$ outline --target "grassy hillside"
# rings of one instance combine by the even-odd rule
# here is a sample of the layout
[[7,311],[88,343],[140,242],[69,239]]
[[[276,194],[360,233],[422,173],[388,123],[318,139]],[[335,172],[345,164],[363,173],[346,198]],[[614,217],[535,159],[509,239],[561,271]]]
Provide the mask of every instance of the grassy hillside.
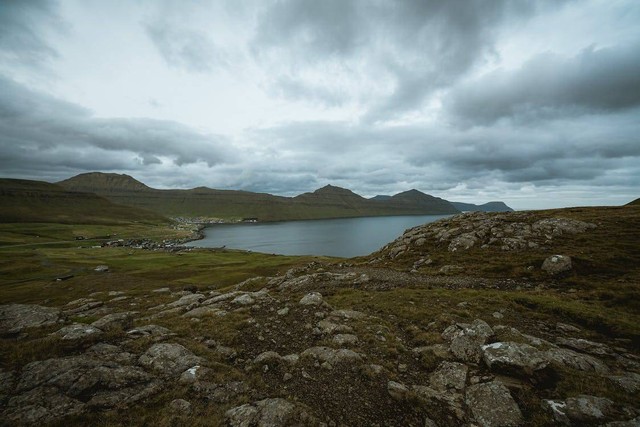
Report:
[[131,177],[126,175],[96,173],[80,174],[57,184],[74,191],[93,192],[119,204],[139,207],[170,216],[199,216],[223,218],[227,219],[254,217],[262,221],[290,220],[369,216],[443,214],[459,212],[447,202],[415,191],[409,197],[397,195],[384,202],[366,199],[348,190],[332,186],[327,186],[313,192],[303,194],[293,198],[276,196],[269,194],[230,190],[219,190],[203,187],[187,190],[161,190],[150,188]]
[[455,207],[461,211],[472,212],[472,211],[491,212],[509,212],[514,210],[508,206],[503,202],[498,201],[494,201],[479,205],[469,203],[457,202],[451,202]]
[[135,222],[162,223],[168,220],[155,213],[137,208],[118,205],[104,198],[91,193],[68,190],[60,186],[38,181],[7,179],[0,179],[0,223],[51,223],[74,224],[119,224]]
[[[302,420],[317,418],[330,425],[425,425],[425,418],[440,426],[479,425],[480,414],[501,414],[505,404],[521,415],[516,422],[501,425],[551,426],[559,424],[545,406],[549,402],[574,402],[577,396],[595,396],[599,401],[612,400],[611,407],[597,424],[577,421],[571,425],[634,425],[626,422],[637,415],[637,379],[640,342],[640,289],[640,206],[580,208],[528,212],[464,214],[412,229],[374,255],[350,260],[315,257],[291,257],[223,250],[154,251],[72,244],[62,247],[0,247],[0,312],[12,315],[0,316],[0,361],[6,410],[0,414],[11,425],[29,424],[34,414],[55,425],[230,425],[228,410],[249,414],[268,397],[289,413],[296,408],[304,411]],[[500,347],[521,351],[524,367],[492,365],[486,357]],[[540,269],[544,259],[555,254],[571,256],[573,269],[561,275],[550,275]],[[171,362],[149,366],[145,361],[160,345],[182,350]],[[498,382],[504,393],[485,406],[465,398]],[[352,194],[330,188],[320,192],[337,207],[357,201]],[[57,323],[37,324],[40,319],[15,316],[16,310],[53,315]],[[85,333],[92,322],[105,320],[123,318],[102,331]],[[440,387],[442,380],[456,376],[461,372],[456,388]],[[76,412],[60,411],[60,400],[75,405]],[[67,337],[68,329],[86,331],[79,338]],[[174,403],[188,403],[190,411],[177,411]],[[502,248],[521,241],[536,245]],[[108,272],[95,271],[96,265],[108,265]],[[172,363],[185,363],[171,372]],[[55,388],[44,380],[55,378]],[[38,381],[32,389],[22,385]]]

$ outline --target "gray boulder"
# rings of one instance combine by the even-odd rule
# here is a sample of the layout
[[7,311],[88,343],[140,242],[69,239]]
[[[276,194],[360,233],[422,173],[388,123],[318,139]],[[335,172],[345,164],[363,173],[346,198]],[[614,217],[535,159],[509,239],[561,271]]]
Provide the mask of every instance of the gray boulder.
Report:
[[609,372],[609,368],[600,360],[593,356],[579,353],[568,349],[560,348],[552,348],[544,352],[543,357],[552,363],[553,365],[567,367],[582,371],[591,371],[603,374]]
[[0,335],[20,333],[23,330],[28,328],[48,326],[57,323],[59,319],[60,311],[56,308],[27,304],[9,304],[0,306]]
[[325,319],[318,322],[317,325],[318,330],[323,334],[346,333],[350,333],[354,331],[350,326],[346,325],[338,324]]
[[320,293],[316,292],[312,292],[307,294],[299,301],[299,304],[303,305],[307,305],[318,306],[322,305],[324,301],[322,296]]
[[64,327],[59,330],[51,335],[59,336],[62,340],[71,341],[83,340],[89,338],[95,337],[102,334],[102,330],[99,329],[93,326],[79,323],[75,323]]
[[403,384],[395,381],[389,381],[387,385],[387,390],[390,396],[394,399],[398,401],[403,401],[408,399],[411,395],[409,388]]
[[613,410],[613,402],[609,399],[585,395],[581,395],[566,399],[566,414],[569,419],[577,423],[590,423],[602,421],[612,414]]
[[612,375],[607,377],[610,381],[625,391],[629,393],[636,393],[640,392],[640,374],[632,372],[625,372],[624,374],[618,375]]
[[640,427],[640,416],[639,416],[632,419],[624,421],[620,421],[610,422],[605,425],[605,427]]
[[556,338],[556,343],[561,346],[570,348],[577,351],[594,355],[599,356],[603,356],[612,355],[613,351],[605,344],[595,342],[584,339],[574,338]]
[[194,366],[202,364],[203,359],[196,356],[182,345],[174,343],[160,343],[152,346],[138,359],[138,363],[143,366],[154,370],[164,375],[171,376],[175,376],[183,372],[187,369]]
[[595,423],[601,423],[614,413],[613,402],[609,399],[585,395],[575,396],[564,401],[558,401],[548,400],[543,403],[551,413],[554,421],[558,424],[567,425],[591,425]]
[[236,297],[231,301],[233,304],[244,305],[251,305],[255,303],[255,300],[251,295],[247,294],[243,294]]
[[450,349],[452,354],[458,359],[464,362],[478,363],[482,355],[481,348],[488,340],[493,335],[493,331],[487,323],[477,318],[471,325],[465,324],[458,324],[453,327],[447,328],[443,333],[444,338],[450,340]]
[[299,355],[304,358],[307,357],[311,358],[334,365],[340,363],[353,363],[362,361],[362,356],[354,351],[347,349],[335,349],[327,347],[320,347],[313,347],[305,350]]
[[550,364],[544,357],[542,353],[534,347],[527,344],[511,342],[497,342],[482,347],[483,358],[486,364],[491,370],[495,372],[511,374],[521,376],[531,376],[544,369]]
[[123,312],[117,313],[109,314],[94,322],[91,325],[96,328],[106,331],[113,330],[111,331],[120,330],[127,330],[133,327],[133,312]]
[[482,383],[468,387],[466,394],[466,402],[467,406],[471,411],[477,423],[483,427],[511,427],[523,425],[523,419],[522,414],[517,404],[505,386],[499,382]]
[[168,329],[164,327],[157,325],[150,324],[135,328],[127,331],[127,335],[134,338],[151,336],[154,337],[165,337],[171,335],[175,335]]
[[113,362],[124,365],[130,365],[134,364],[137,358],[134,354],[125,351],[118,346],[105,343],[99,343],[92,346],[87,350],[86,355],[104,362]]
[[281,398],[270,398],[256,402],[239,406],[228,410],[225,414],[227,424],[232,427],[263,427],[296,425],[297,426],[317,426],[321,425],[319,421],[311,415],[309,410],[300,404],[290,402]]
[[202,302],[206,297],[201,294],[196,293],[194,294],[190,294],[182,296],[181,298],[167,305],[169,307],[173,308],[182,307],[195,306]]
[[557,275],[571,271],[572,267],[572,262],[570,256],[560,255],[554,255],[545,259],[542,265],[541,269],[551,275]]
[[356,335],[350,334],[338,334],[333,337],[332,342],[337,345],[340,346],[352,346],[357,345],[358,341],[358,337]]
[[437,390],[446,391],[451,389],[458,390],[462,390],[465,388],[468,370],[467,366],[461,363],[444,361],[438,367],[430,376],[430,382],[432,387]]
[[14,393],[8,403],[4,415],[16,423],[27,424],[38,422],[46,423],[55,421],[69,415],[81,413],[90,408],[109,408],[131,404],[158,391],[160,386],[153,376],[145,372],[139,367],[123,366],[113,361],[105,361],[84,355],[32,362],[26,365],[23,369]]

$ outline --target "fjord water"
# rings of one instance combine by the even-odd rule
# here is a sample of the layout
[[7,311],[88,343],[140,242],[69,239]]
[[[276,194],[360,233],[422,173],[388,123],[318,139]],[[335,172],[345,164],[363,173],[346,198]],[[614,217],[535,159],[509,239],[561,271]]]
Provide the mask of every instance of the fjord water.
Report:
[[219,224],[208,227],[204,230],[205,239],[189,243],[196,247],[225,247],[229,249],[240,249],[258,252],[288,255],[318,255],[342,257],[351,257],[365,255],[375,251],[400,236],[406,229],[450,216],[451,215],[426,215],[422,216],[399,216],[293,221],[265,223]]

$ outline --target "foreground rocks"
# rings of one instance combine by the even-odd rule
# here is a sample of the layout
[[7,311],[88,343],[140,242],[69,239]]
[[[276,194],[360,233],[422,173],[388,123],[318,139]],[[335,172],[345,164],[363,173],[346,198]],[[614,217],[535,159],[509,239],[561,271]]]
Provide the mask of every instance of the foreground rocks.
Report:
[[8,401],[3,417],[11,422],[19,424],[46,423],[67,416],[82,413],[89,410],[112,408],[123,405],[127,406],[159,391],[162,384],[150,374],[138,367],[122,365],[117,363],[83,355],[50,359],[30,363],[24,367],[18,380],[14,395]]
[[59,321],[60,309],[49,307],[45,307],[38,305],[16,304],[0,305],[0,335],[15,334],[19,333],[26,329],[47,326],[55,324]]
[[[378,286],[375,273],[321,271],[311,268],[291,271],[277,277],[252,279],[230,288],[229,292],[201,290],[148,293],[153,302],[129,312],[124,300],[114,302],[85,298],[63,305],[63,310],[39,306],[0,306],[4,330],[13,331],[11,344],[48,345],[57,351],[68,348],[70,353],[54,355],[0,370],[0,425],[25,425],[57,423],[119,413],[135,419],[135,412],[150,404],[167,425],[185,425],[202,421],[202,414],[214,414],[216,422],[232,426],[306,425],[311,426],[356,425],[459,426],[593,425],[630,426],[640,415],[639,404],[615,401],[611,396],[637,393],[640,389],[640,358],[615,342],[600,342],[569,323],[529,323],[525,333],[506,322],[514,315],[501,307],[491,307],[479,318],[466,316],[464,322],[447,317],[412,321],[399,320],[395,313],[371,310],[363,286]],[[363,298],[356,310],[341,305],[335,296],[341,286]],[[456,303],[450,308],[464,315],[472,302]],[[75,318],[81,313],[92,313],[86,324]],[[571,383],[586,384],[584,391],[566,392],[577,388]]]

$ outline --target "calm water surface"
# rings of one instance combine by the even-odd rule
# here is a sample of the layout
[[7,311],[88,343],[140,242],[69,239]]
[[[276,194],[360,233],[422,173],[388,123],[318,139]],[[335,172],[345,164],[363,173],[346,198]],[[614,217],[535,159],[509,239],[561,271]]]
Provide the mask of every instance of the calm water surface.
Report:
[[208,227],[204,230],[205,238],[190,244],[196,247],[222,247],[288,255],[320,255],[342,257],[351,257],[365,255],[375,251],[400,236],[406,229],[443,218],[450,215],[427,215],[425,216],[409,216],[375,217],[321,220],[292,221],[268,223],[219,224]]

